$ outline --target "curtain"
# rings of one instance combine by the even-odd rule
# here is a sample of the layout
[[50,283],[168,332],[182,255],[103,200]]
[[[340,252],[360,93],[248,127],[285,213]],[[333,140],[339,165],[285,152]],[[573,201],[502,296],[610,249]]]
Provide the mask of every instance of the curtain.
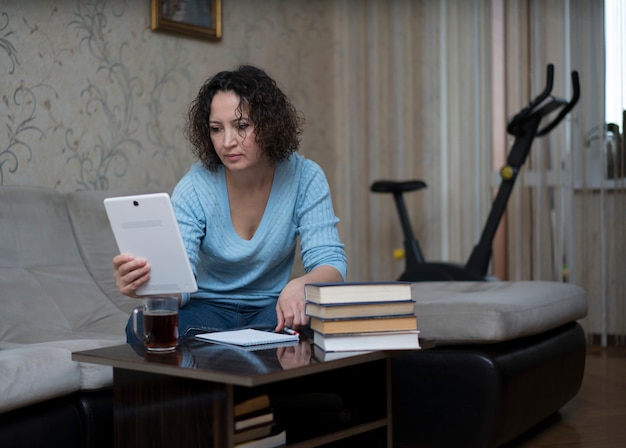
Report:
[[549,135],[536,139],[508,212],[507,243],[509,274],[510,279],[535,279],[572,282],[585,288],[589,296],[589,314],[583,321],[590,341],[604,345],[611,343],[623,344],[626,324],[625,301],[625,283],[626,265],[624,229],[626,214],[626,196],[623,173],[617,173],[610,150],[617,142],[615,136],[608,132],[604,117],[605,87],[604,5],[602,1],[568,0],[553,1],[535,0],[506,1],[507,77],[506,95],[508,111],[512,113],[541,91],[545,82],[545,68],[548,63],[555,64],[554,94],[568,99],[572,94],[570,71],[578,70],[581,86],[581,99],[570,115]]
[[604,120],[604,2],[593,0],[514,0],[377,1],[344,0],[333,2],[337,48],[335,68],[342,75],[335,78],[337,128],[335,134],[338,194],[333,198],[342,212],[340,229],[348,254],[350,280],[387,280],[399,277],[405,262],[394,258],[394,249],[403,247],[403,236],[391,195],[370,193],[373,181],[422,179],[429,188],[404,195],[414,231],[427,261],[466,262],[480,236],[499,182],[498,172],[514,140],[506,131],[507,121],[545,88],[547,63],[554,64],[554,95],[570,99],[572,92],[571,72],[576,69],[580,77],[582,97],[572,112],[550,134],[536,139],[509,201],[490,270],[503,280],[546,280],[572,282],[585,288],[589,295],[589,316],[582,322],[591,338],[606,343],[623,341],[626,331],[625,292],[626,266],[624,224],[626,216],[624,178],[608,173],[611,139]]
[[490,0],[418,1],[408,0],[376,1],[344,0],[335,3],[337,38],[343,51],[337,53],[336,68],[342,75],[335,88],[337,95],[337,184],[342,186],[334,199],[343,212],[340,231],[347,246],[350,279],[388,280],[397,278],[402,273],[404,261],[394,259],[394,249],[402,248],[404,240],[391,194],[373,194],[368,190],[375,180],[424,180],[428,189],[405,194],[405,198],[415,234],[427,260],[465,262],[478,238],[489,203],[491,133],[490,92]]

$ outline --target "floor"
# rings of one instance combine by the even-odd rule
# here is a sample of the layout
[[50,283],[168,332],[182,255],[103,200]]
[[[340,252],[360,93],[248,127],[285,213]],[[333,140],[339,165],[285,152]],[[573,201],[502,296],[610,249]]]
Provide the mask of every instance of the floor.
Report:
[[506,448],[611,448],[626,447],[626,347],[614,347],[608,348],[588,347],[585,372],[581,389],[577,396],[564,407],[559,414],[533,433],[511,444],[507,444]]

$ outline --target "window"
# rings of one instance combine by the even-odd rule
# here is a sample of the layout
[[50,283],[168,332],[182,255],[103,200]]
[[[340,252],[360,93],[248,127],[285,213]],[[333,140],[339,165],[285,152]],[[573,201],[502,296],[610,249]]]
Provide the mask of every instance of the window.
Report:
[[626,4],[623,0],[605,0],[605,34],[606,56],[606,94],[605,117],[606,123],[613,123],[623,127],[623,112],[626,107],[626,90],[625,86],[626,72]]

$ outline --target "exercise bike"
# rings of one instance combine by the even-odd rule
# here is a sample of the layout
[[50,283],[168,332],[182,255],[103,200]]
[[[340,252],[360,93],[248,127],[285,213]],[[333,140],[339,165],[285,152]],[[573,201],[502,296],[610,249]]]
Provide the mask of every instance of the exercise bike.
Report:
[[[405,270],[398,279],[402,281],[489,281],[488,269],[492,254],[492,244],[494,238],[519,172],[525,162],[535,138],[546,135],[556,127],[578,102],[580,95],[580,88],[577,70],[571,73],[573,92],[572,98],[568,101],[551,95],[554,67],[550,63],[547,67],[547,77],[545,90],[511,119],[507,125],[507,132],[515,137],[514,143],[505,164],[500,171],[501,181],[479,241],[464,265],[446,262],[430,262],[425,260],[418,242],[413,233],[403,194],[409,192],[427,188],[426,183],[420,180],[400,181],[379,180],[374,182],[370,188],[373,193],[391,193],[394,199],[404,237]],[[558,111],[558,115],[541,129],[539,127],[543,119]]]

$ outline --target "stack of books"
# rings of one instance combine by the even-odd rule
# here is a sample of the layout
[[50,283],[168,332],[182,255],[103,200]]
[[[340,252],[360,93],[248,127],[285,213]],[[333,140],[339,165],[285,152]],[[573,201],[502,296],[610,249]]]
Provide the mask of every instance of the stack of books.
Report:
[[236,448],[268,448],[282,446],[286,444],[286,432],[277,424],[269,396],[265,394],[262,394],[257,396],[251,397],[235,404],[234,409],[235,427],[234,442]]
[[306,313],[310,318],[310,325],[314,333],[313,343],[323,350],[330,352],[376,350],[415,349],[420,348],[419,343],[416,317],[414,313],[414,303],[412,299],[410,282],[367,282],[347,283],[317,283],[305,285]]

